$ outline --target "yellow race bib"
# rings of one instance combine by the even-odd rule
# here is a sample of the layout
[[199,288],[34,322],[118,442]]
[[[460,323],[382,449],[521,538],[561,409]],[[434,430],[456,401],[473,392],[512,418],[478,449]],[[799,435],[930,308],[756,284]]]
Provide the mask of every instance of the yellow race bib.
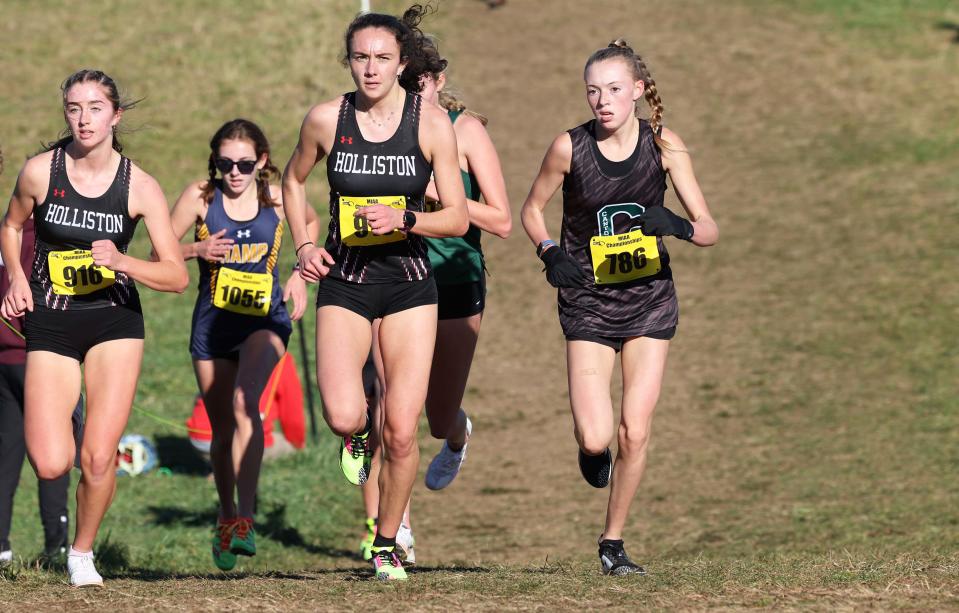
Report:
[[656,236],[646,236],[639,230],[634,230],[628,233],[606,236],[595,236],[590,239],[590,252],[595,281],[597,285],[624,283],[656,274],[662,269]]
[[273,277],[271,273],[258,273],[237,271],[226,267],[221,267],[217,275],[217,280],[213,300],[214,306],[232,312],[247,315],[264,316],[269,313],[271,304]]
[[77,250],[68,251],[51,251],[48,255],[48,266],[54,293],[61,295],[85,295],[111,286],[115,281],[115,272],[104,267],[95,265],[90,250]]
[[366,219],[361,217],[355,217],[354,213],[361,207],[382,204],[401,211],[406,209],[406,196],[385,196],[357,197],[339,196],[339,224],[340,236],[343,243],[351,247],[361,247],[386,244],[405,240],[404,234],[397,229],[386,235],[374,235]]

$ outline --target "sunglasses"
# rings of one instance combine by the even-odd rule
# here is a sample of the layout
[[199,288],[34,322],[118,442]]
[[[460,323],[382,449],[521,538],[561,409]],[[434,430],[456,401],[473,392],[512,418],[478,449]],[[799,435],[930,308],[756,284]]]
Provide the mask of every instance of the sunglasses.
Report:
[[235,161],[228,158],[219,157],[214,160],[214,165],[219,171],[225,175],[231,172],[234,166],[236,166],[240,173],[246,175],[252,174],[255,168],[257,162],[254,160],[247,160]]

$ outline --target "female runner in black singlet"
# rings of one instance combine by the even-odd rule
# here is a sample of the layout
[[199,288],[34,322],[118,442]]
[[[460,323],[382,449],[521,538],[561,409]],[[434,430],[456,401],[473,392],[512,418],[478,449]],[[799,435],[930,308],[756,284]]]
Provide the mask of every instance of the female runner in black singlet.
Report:
[[[371,347],[373,319],[383,318],[378,333],[386,374],[382,439],[384,459],[380,475],[379,529],[371,552],[378,579],[406,579],[405,571],[394,553],[395,538],[418,466],[417,423],[426,395],[437,324],[437,294],[423,237],[461,236],[469,227],[454,132],[446,112],[410,92],[419,89],[415,80],[404,89],[402,73],[407,64],[419,63],[417,37],[422,8],[414,5],[400,20],[390,15],[367,14],[356,17],[347,30],[345,59],[358,90],[311,108],[302,125],[299,142],[283,176],[284,203],[303,276],[308,282],[321,281],[317,297],[317,373],[326,419],[332,430],[345,438],[340,463],[349,481],[359,485],[365,481],[370,470],[369,432],[372,426],[367,410],[361,373]],[[313,244],[306,233],[305,182],[311,170],[325,156],[331,193],[329,234],[324,249]],[[437,212],[424,212],[424,195],[432,171],[443,208]]]
[[[6,319],[24,314],[27,356],[25,382],[25,435],[30,459],[40,479],[56,479],[72,468],[75,454],[71,417],[81,387],[81,361],[87,394],[87,418],[80,452],[82,475],[77,492],[77,526],[67,565],[72,585],[100,585],[102,581],[93,564],[92,549],[96,534],[115,491],[115,462],[117,447],[132,406],[144,345],[143,319],[135,281],[155,290],[183,292],[189,280],[172,228],[165,199],[157,182],[124,156],[115,132],[125,109],[132,105],[122,102],[113,79],[98,70],[80,70],[62,84],[64,114],[70,134],[27,162],[20,174],[0,231],[3,257],[11,284],[0,310]],[[157,261],[142,260],[125,254],[136,224],[142,217],[157,255]],[[29,277],[19,264],[21,227],[33,213],[37,238],[34,261]]]
[[[662,104],[644,62],[624,41],[618,40],[589,57],[584,73],[587,98],[595,119],[558,136],[547,153],[522,210],[523,225],[547,268],[547,280],[559,290],[559,317],[567,343],[568,378],[581,473],[592,486],[603,487],[612,482],[605,527],[600,539],[599,555],[604,574],[644,573],[627,557],[621,538],[627,515],[644,470],[652,416],[659,394],[668,348],[678,322],[678,306],[663,236],[674,236],[704,247],[716,243],[719,234],[693,172],[690,157],[678,135],[662,127]],[[623,399],[616,462],[613,466],[608,446],[613,436],[614,418],[609,386],[616,353],[622,351]],[[562,245],[550,241],[542,211],[559,186],[563,188]],[[675,215],[663,206],[667,173],[690,220]],[[636,102],[644,95],[651,108],[649,122],[635,117]]]
[[[221,126],[210,141],[209,178],[189,184],[174,206],[172,220],[175,235],[180,238],[195,226],[195,242],[180,245],[185,259],[197,258],[199,273],[198,293],[192,319],[190,348],[197,380],[212,427],[211,458],[220,505],[212,546],[213,563],[222,570],[232,570],[239,555],[255,556],[253,513],[264,443],[259,401],[278,361],[284,356],[294,321],[300,318],[306,309],[306,285],[295,269],[282,287],[277,266],[283,233],[280,188],[271,186],[269,180],[280,176],[271,159],[269,141],[257,125],[245,119],[234,119]],[[308,235],[315,238],[320,228],[314,210],[306,208]],[[289,314],[286,302],[292,297],[294,309]]]

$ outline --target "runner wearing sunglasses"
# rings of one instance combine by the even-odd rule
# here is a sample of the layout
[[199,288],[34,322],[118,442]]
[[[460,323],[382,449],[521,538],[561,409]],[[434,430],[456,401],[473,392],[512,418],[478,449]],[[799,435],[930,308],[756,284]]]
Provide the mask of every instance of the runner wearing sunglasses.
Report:
[[[196,377],[212,425],[211,459],[220,505],[212,546],[213,561],[218,568],[229,571],[236,565],[238,555],[255,556],[253,520],[254,502],[264,445],[259,400],[275,366],[284,353],[292,328],[291,319],[298,320],[306,309],[305,282],[294,269],[283,288],[279,282],[278,258],[283,233],[280,189],[268,181],[280,175],[270,159],[269,142],[257,125],[242,118],[225,123],[210,140],[209,177],[188,186],[175,204],[172,216],[175,235],[181,239],[191,227],[195,227],[195,242],[180,245],[185,259],[196,258],[200,274],[192,324],[190,346]],[[315,240],[319,228],[315,212],[306,207],[306,233]],[[295,303],[291,314],[284,303],[291,297]]]

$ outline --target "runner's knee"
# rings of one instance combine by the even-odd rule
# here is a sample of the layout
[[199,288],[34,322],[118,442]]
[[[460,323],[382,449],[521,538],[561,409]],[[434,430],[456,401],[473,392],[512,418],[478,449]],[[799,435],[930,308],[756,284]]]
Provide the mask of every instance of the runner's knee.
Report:
[[624,456],[629,456],[643,454],[647,447],[649,436],[649,432],[647,428],[643,427],[630,427],[625,424],[620,424],[618,435],[618,440],[620,451]]
[[387,426],[383,433],[383,445],[391,459],[399,459],[409,457],[414,453],[417,443],[415,425],[413,429],[391,427]]
[[337,437],[344,437],[361,431],[365,428],[367,421],[365,411],[355,415],[343,412],[338,413],[334,412],[329,412],[326,416],[326,420],[329,427]]
[[57,479],[67,474],[73,466],[72,458],[64,457],[55,458],[47,458],[37,459],[34,463],[35,469],[38,479],[47,480]]
[[86,479],[100,480],[116,469],[116,449],[109,449],[93,450],[85,449],[81,451],[81,469]]

